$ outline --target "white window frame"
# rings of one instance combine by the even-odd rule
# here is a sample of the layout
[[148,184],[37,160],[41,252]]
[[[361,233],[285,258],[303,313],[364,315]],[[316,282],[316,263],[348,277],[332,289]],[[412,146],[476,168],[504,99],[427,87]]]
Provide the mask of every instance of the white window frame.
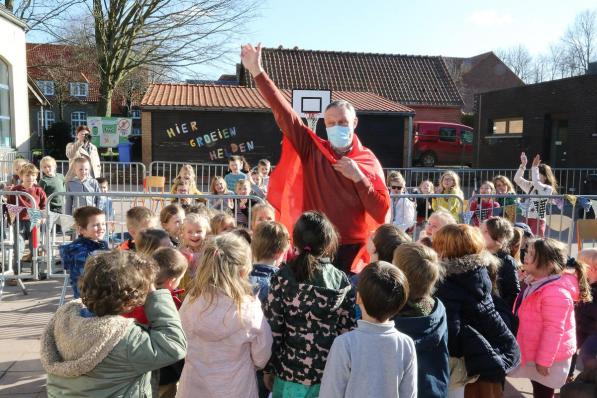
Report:
[[87,125],[87,113],[84,111],[74,111],[72,112],[71,113],[71,122],[73,137],[77,128],[82,125]]
[[55,94],[55,90],[54,81],[50,80],[39,80],[38,79],[37,84],[41,92],[46,96],[54,96]]
[[37,111],[37,118],[38,132],[49,129],[55,121],[55,115],[53,111],[51,110],[44,110],[44,125],[42,128],[41,111]]
[[132,127],[131,135],[134,136],[140,136],[142,135],[141,128],[139,127]]
[[11,147],[12,143],[12,100],[11,77],[10,67],[9,63],[0,58],[0,62],[5,66],[6,74],[6,78],[7,84],[0,83],[0,91],[4,91],[7,96],[8,100],[8,107],[6,114],[0,114],[0,121],[7,121],[8,131],[4,132],[0,130],[0,147]]
[[69,84],[70,90],[70,95],[76,97],[87,97],[89,91],[88,87],[88,83],[80,82],[72,82]]
[[132,118],[135,119],[141,119],[141,110],[139,109],[132,109],[130,112]]

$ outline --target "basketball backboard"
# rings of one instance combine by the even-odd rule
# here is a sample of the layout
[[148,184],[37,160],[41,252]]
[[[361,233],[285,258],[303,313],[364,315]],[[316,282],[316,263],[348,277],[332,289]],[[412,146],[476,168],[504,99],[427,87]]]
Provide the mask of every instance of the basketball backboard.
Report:
[[305,118],[313,117],[315,113],[318,118],[322,118],[326,107],[328,106],[331,101],[331,90],[316,90],[294,89],[292,91],[292,106],[295,111],[300,117]]

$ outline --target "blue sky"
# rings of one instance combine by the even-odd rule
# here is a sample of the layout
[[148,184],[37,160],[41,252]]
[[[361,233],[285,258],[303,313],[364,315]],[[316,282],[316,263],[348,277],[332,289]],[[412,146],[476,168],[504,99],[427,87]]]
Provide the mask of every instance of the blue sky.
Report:
[[[558,40],[578,12],[588,8],[597,8],[595,0],[540,1],[536,0],[501,0],[497,1],[447,0],[360,0],[264,0],[259,16],[247,26],[247,40],[254,43],[261,41],[266,47],[297,47],[305,49],[458,56],[470,56],[492,50],[523,44],[535,55],[548,49],[550,43]],[[199,71],[206,73],[208,78],[216,78],[222,73],[234,73],[234,65],[223,62],[210,67],[199,67]]]
[[[246,33],[238,43],[231,43],[231,47],[240,48],[242,42],[261,42],[268,47],[297,47],[305,49],[428,55],[471,56],[492,50],[523,44],[535,55],[548,50],[549,44],[557,41],[578,12],[588,8],[597,9],[596,0],[569,0],[565,1],[545,0],[500,0],[496,1],[446,0],[263,0],[258,16],[245,27]],[[198,66],[194,69],[208,79],[215,79],[222,74],[235,72],[234,62],[239,62],[239,57],[233,54],[230,59],[217,61],[210,65]]]

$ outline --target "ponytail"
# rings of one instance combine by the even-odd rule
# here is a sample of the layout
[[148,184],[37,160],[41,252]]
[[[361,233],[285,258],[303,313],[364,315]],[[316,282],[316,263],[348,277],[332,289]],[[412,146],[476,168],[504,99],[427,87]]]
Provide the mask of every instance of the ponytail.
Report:
[[313,279],[315,275],[315,271],[320,260],[309,251],[305,250],[301,250],[299,254],[291,263],[291,267],[296,280],[299,284]]
[[592,296],[590,284],[587,278],[587,265],[583,263],[578,261],[574,258],[570,258],[567,263],[568,267],[574,268],[578,280],[580,295],[580,302],[586,303],[592,301]]

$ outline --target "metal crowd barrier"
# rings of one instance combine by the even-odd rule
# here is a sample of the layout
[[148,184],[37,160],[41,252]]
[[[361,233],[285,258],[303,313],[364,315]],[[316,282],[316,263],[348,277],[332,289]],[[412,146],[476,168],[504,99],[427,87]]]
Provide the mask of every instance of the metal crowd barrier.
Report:
[[[20,236],[21,227],[23,226],[19,219],[20,212],[27,211],[21,203],[20,198],[26,197],[28,202],[34,204],[31,209],[38,210],[33,197],[26,192],[16,191],[0,191],[0,201],[2,204],[2,219],[0,223],[0,248],[1,252],[0,257],[1,261],[0,268],[0,300],[2,297],[4,287],[6,280],[16,280],[17,284],[24,295],[28,293],[22,281],[24,279],[39,279],[38,260],[38,256],[39,238],[41,234],[39,226],[34,225],[33,230],[29,233],[34,242],[31,246],[33,246],[32,257],[31,262],[30,273],[24,274],[22,257],[25,242]],[[9,197],[14,197],[15,205],[10,205],[6,199]],[[23,208],[18,212],[18,206]]]
[[[60,192],[62,193],[54,193],[48,197],[48,203],[56,196],[73,197],[106,197],[112,200],[112,214],[107,214],[107,227],[105,240],[109,243],[110,248],[116,248],[124,239],[126,230],[126,211],[136,205],[144,206],[150,208],[156,203],[154,214],[159,218],[159,211],[173,199],[191,199],[195,205],[207,200],[207,207],[213,210],[226,210],[229,200],[235,209],[239,209],[239,200],[248,199],[247,223],[250,227],[252,216],[252,206],[258,203],[262,203],[263,199],[256,196],[228,195],[192,195],[170,194],[159,194],[132,192],[84,193]],[[44,261],[48,268],[47,275],[52,278],[65,278],[64,287],[68,285],[67,272],[59,260],[58,246],[71,242],[75,237],[74,222],[71,216],[52,213],[46,210],[46,215],[49,221],[50,227],[46,229],[44,244],[45,256]],[[59,304],[63,304],[66,288],[64,288]],[[60,224],[62,231],[57,233],[56,224]],[[238,213],[233,215],[238,221]]]
[[213,177],[218,176],[222,176],[223,177],[228,169],[228,164],[193,163],[183,162],[175,162],[155,161],[150,163],[149,168],[149,172],[151,176],[165,176],[167,189],[170,190],[170,185],[177,176],[182,166],[189,164],[193,167],[197,180],[197,188],[203,192],[209,192],[210,184]]
[[[442,174],[449,170],[454,171],[460,178],[460,184],[462,189],[466,196],[470,195],[475,190],[486,180],[491,180],[498,175],[503,175],[507,177],[514,183],[514,176],[518,169],[513,168],[480,169],[455,167],[453,168],[383,168],[386,175],[391,171],[399,171],[404,177],[406,182],[409,187],[418,187],[421,182],[425,180],[430,180],[437,185]],[[562,193],[579,194],[592,192],[585,192],[587,179],[591,175],[597,175],[597,169],[593,168],[556,168],[552,169],[560,187],[559,190]],[[527,169],[527,174],[531,171]]]
[[[424,229],[429,217],[434,212],[431,208],[433,201],[438,199],[455,200],[457,204],[457,212],[459,216],[455,217],[457,222],[460,222],[460,215],[464,214],[465,204],[463,198],[453,194],[416,194],[407,193],[398,195],[390,194],[391,204],[391,223],[396,225],[405,232],[410,235],[413,240],[417,240],[420,234]],[[423,219],[417,218],[417,202],[421,205],[426,206]],[[449,212],[449,209],[443,209],[445,210]],[[410,213],[414,211],[414,214]],[[410,201],[411,203],[405,202]]]
[[[146,175],[146,168],[143,163],[135,162],[109,162],[101,161],[101,176],[108,179],[109,185],[111,191],[126,192],[142,192],[144,180]],[[69,160],[57,160],[57,172],[66,175],[69,168]]]

